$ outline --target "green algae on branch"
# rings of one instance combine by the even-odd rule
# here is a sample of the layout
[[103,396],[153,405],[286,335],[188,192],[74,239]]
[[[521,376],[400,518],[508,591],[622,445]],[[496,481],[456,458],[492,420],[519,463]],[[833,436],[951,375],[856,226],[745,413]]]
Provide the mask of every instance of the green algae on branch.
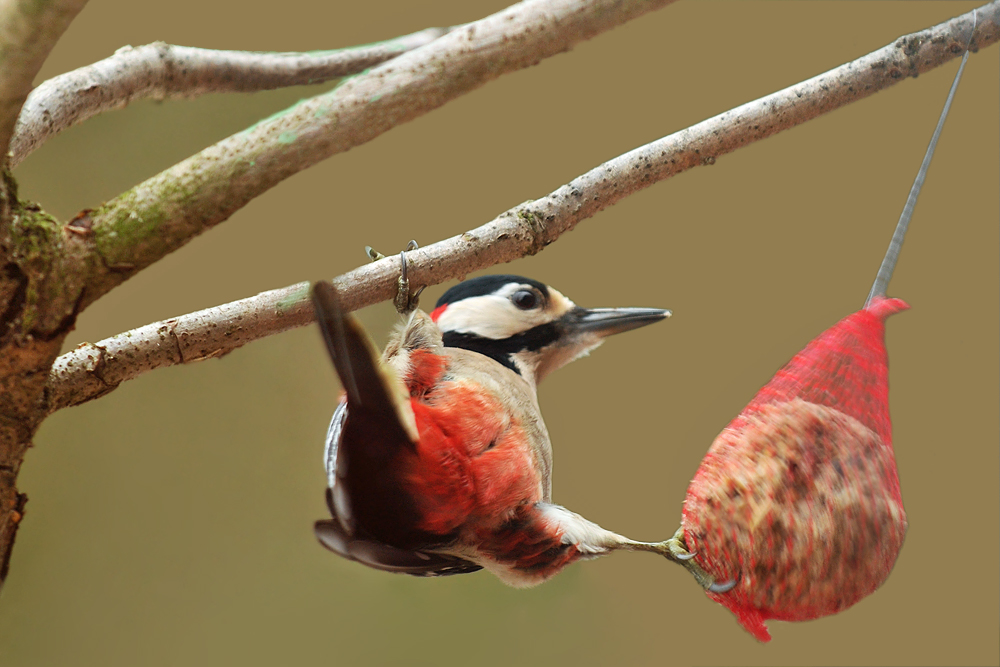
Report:
[[526,251],[525,255],[534,255],[538,253],[551,243],[555,239],[547,240],[545,238],[547,227],[545,223],[535,211],[525,208],[526,204],[533,204],[533,201],[522,205],[517,210],[516,215],[518,220],[528,227],[530,246]]
[[9,273],[4,279],[18,282],[20,286],[15,289],[20,295],[19,303],[7,303],[7,320],[21,336],[35,335],[47,338],[68,329],[75,314],[78,300],[90,273],[85,269],[90,263],[82,247],[83,240],[71,231],[65,233],[63,225],[33,202],[19,201],[12,212],[8,238],[10,262],[17,267],[16,275]]
[[[92,212],[94,249],[109,271],[122,274],[116,284],[182,246],[194,237],[230,216],[233,210],[234,188],[238,189],[248,173],[256,169],[263,147],[254,148],[240,141],[240,149],[234,160],[228,160],[206,150],[126,192]],[[196,202],[202,202],[200,212]]]
[[275,314],[283,314],[299,307],[309,299],[310,282],[303,282],[294,285],[282,299],[275,305]]
[[[160,230],[165,220],[169,219],[163,208],[169,204],[163,203],[156,205],[140,205],[138,197],[132,190],[113,202],[100,208],[93,214],[93,218],[102,220],[100,224],[94,225],[94,241],[96,250],[108,268],[112,270],[137,267],[139,257],[145,255],[148,249],[168,247],[171,241],[160,234]],[[104,218],[109,213],[113,214],[111,218]]]
[[534,212],[522,208],[517,211],[517,215],[518,219],[524,221],[530,226],[532,231],[535,232],[539,231],[543,226]]
[[10,260],[17,265],[21,272],[24,287],[22,304],[20,308],[18,331],[23,335],[28,334],[40,320],[40,309],[45,307],[46,299],[60,281],[51,276],[51,269],[58,264],[56,260],[60,249],[58,242],[59,226],[57,221],[33,204],[24,205],[20,203],[13,215],[10,227]]
[[40,209],[35,203],[19,201],[18,209],[14,212],[10,228],[10,233],[12,245],[11,253],[14,259],[30,262],[46,257],[53,251],[60,228],[59,222],[54,218]]

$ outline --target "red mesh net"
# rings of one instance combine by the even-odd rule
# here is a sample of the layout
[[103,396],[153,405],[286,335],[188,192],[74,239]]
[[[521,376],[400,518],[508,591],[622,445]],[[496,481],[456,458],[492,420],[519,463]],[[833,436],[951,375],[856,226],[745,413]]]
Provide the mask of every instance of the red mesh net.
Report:
[[889,575],[907,530],[891,441],[884,325],[885,317],[909,307],[899,299],[876,299],[865,309],[846,317],[812,341],[771,379],[713,443],[689,487],[682,518],[686,547],[697,553],[696,562],[719,581],[736,580],[736,587],[725,593],[708,595],[734,612],[741,624],[762,642],[771,639],[763,620],[806,620],[838,612],[875,591]]

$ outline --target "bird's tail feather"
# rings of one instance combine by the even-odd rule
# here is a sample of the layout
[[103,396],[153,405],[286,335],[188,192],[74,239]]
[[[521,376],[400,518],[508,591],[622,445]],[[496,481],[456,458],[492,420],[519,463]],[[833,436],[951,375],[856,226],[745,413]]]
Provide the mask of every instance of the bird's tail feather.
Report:
[[313,285],[312,297],[315,310],[329,353],[347,394],[351,414],[358,415],[362,412],[383,424],[398,422],[410,442],[416,442],[418,438],[413,413],[409,403],[409,394],[405,386],[398,378],[391,368],[380,362],[377,350],[358,321],[343,309],[336,287],[326,281],[319,281]]

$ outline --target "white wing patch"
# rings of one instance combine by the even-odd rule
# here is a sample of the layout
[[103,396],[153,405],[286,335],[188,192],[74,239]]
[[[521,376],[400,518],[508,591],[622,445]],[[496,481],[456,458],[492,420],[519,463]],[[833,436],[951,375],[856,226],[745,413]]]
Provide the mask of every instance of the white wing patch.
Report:
[[337,455],[344,425],[347,417],[347,405],[346,400],[341,400],[334,413],[327,432],[323,458],[324,466],[326,470],[328,479],[328,488],[333,489],[336,483],[336,473]]

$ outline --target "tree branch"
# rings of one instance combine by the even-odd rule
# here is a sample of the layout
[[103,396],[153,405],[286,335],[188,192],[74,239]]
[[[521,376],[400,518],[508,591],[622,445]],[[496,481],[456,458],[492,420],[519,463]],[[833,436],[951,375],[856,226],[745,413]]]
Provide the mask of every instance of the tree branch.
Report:
[[[38,377],[52,365],[62,341],[40,337],[11,335],[17,324],[27,323],[21,316],[27,303],[38,297],[32,278],[42,240],[51,228],[43,217],[25,213],[17,198],[16,187],[7,170],[6,150],[0,157],[0,275],[0,450],[0,587],[8,571],[11,552],[27,497],[16,489],[17,473],[38,422],[37,404],[46,386]],[[18,114],[30,90],[34,77],[57,40],[87,0],[0,0],[0,146],[7,147]]]
[[[437,284],[490,266],[536,253],[580,222],[631,194],[695,166],[713,164],[718,157],[884,89],[907,77],[928,71],[961,54],[969,43],[973,20],[972,11],[927,30],[908,35],[879,50],[813,78],[741,106],[636,149],[596,167],[543,198],[521,204],[475,230],[408,253],[410,280],[417,285]],[[155,368],[220,356],[251,341],[314,321],[306,282],[144,327],[63,354],[54,364],[47,387],[45,410],[50,412],[93,399],[114,389],[118,384]],[[399,258],[391,257],[349,272],[334,281],[350,311],[392,298],[399,272]],[[1000,0],[977,10],[973,50],[1000,41]]]
[[33,79],[56,42],[85,4],[87,0],[48,0],[32,2],[13,0],[6,0],[0,4],[0,146],[8,146],[19,111],[31,90]]
[[328,157],[368,141],[395,126],[415,118],[507,72],[516,71],[568,49],[579,42],[668,3],[673,0],[528,0],[450,33],[426,45],[350,79],[331,92],[309,99],[236,135],[230,137],[133,188],[91,213],[86,224],[93,255],[101,259],[93,265],[81,309],[126,279],[218,223],[282,180]]
[[449,32],[454,28],[430,28],[395,39],[347,49],[301,53],[269,53],[215,50],[171,45],[159,42],[138,47],[124,46],[109,58],[50,79],[30,93],[18,118],[11,144],[10,166],[14,167],[46,141],[62,131],[106,111],[123,108],[135,101],[150,98],[159,100],[197,97],[209,93],[247,93],[292,86],[315,84],[358,73],[426,44]]
[[[96,211],[86,211],[63,225],[30,203],[20,202],[5,162],[0,165],[0,253],[5,254],[0,271],[0,576],[6,572],[25,497],[16,490],[17,474],[37,428],[46,415],[47,376],[78,313],[108,290],[218,222],[287,177],[335,153],[345,151],[506,73],[528,66],[628,20],[665,5],[673,0],[527,0],[481,21],[466,26],[345,82],[332,92],[304,102],[210,148],[132,189]],[[0,103],[6,111],[0,115],[2,146],[8,146],[12,129],[39,63],[84,0],[0,0]]]
[[309,283],[300,283],[286,288],[265,292],[256,296],[144,326],[96,343],[85,343],[58,358],[51,371],[44,400],[44,408],[46,415],[60,408],[79,404],[106,394],[123,382],[154,369],[221,356],[251,341],[307,324],[313,320],[313,312],[308,300]]

